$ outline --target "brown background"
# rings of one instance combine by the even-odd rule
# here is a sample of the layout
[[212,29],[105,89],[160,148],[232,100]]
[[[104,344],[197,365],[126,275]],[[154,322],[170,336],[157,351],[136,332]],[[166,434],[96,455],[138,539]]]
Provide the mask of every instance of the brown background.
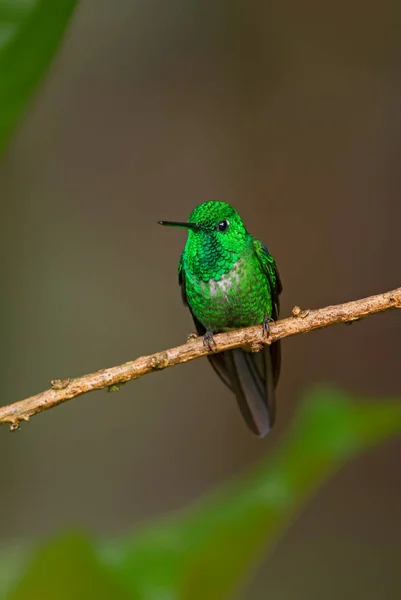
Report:
[[[1,404],[9,403],[47,387],[51,378],[74,376],[181,343],[192,329],[190,317],[181,304],[175,269],[186,234],[157,227],[157,219],[185,219],[196,204],[211,198],[231,202],[240,212],[250,232],[267,242],[279,265],[284,284],[283,315],[295,304],[311,307],[340,302],[400,286],[401,91],[400,6],[398,2],[235,1],[230,2],[173,0],[169,2],[85,0],[81,4],[55,66],[31,107],[0,166],[2,286]],[[246,431],[233,400],[204,360],[141,379],[112,396],[102,392],[79,399],[35,419],[15,435],[0,430],[0,546],[77,524],[99,534],[120,533],[147,518],[180,508],[269,453],[283,434],[304,390],[315,381],[333,382],[356,393],[382,397],[401,395],[400,355],[401,315],[395,311],[346,328],[342,326],[285,341],[277,428],[268,440],[261,442]],[[251,600],[304,598],[389,599],[401,597],[400,442],[373,450],[341,471],[312,501],[260,570],[245,595]]]

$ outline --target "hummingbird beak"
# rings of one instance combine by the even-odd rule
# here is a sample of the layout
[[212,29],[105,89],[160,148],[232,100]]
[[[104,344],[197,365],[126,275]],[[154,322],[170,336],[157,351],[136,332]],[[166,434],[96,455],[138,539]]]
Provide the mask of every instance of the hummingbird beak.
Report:
[[183,222],[162,221],[157,222],[161,225],[165,226],[169,226],[183,228],[190,229],[194,231],[198,231],[200,230],[200,226],[195,223]]

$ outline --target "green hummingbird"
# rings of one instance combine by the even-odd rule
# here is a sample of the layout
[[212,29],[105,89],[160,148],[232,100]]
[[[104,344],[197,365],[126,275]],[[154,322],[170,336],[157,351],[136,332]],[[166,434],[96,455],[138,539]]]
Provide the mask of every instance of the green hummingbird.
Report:
[[[188,238],[179,262],[178,277],[184,303],[188,306],[194,321],[198,335],[204,336],[204,343],[213,348],[213,334],[238,328],[260,324],[268,335],[269,322],[279,317],[279,296],[282,290],[282,286],[276,263],[265,245],[247,231],[239,214],[231,205],[220,201],[207,201],[197,206],[190,215],[188,222],[159,221],[161,225],[180,227],[188,230]],[[271,430],[275,417],[275,389],[279,377],[281,361],[280,342],[276,342],[257,352],[251,352],[241,348],[208,355],[211,365],[223,381],[235,394],[244,419],[252,431],[257,435],[263,437]]]

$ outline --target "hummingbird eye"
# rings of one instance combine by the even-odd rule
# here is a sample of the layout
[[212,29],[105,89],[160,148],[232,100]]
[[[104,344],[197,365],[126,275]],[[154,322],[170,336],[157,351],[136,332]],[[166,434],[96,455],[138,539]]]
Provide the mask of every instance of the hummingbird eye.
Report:
[[222,220],[217,226],[217,230],[221,232],[222,232],[226,231],[230,224],[228,220]]

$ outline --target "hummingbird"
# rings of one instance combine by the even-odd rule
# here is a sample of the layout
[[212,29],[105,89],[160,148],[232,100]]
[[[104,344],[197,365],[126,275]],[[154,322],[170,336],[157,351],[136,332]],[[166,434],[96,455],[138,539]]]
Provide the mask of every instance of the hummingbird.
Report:
[[[198,335],[203,337],[204,344],[213,349],[213,335],[220,332],[260,324],[268,336],[270,321],[277,320],[279,313],[279,296],[282,291],[282,285],[276,264],[266,245],[249,233],[237,211],[228,203],[212,200],[200,204],[190,214],[188,222],[158,221],[161,225],[183,228],[188,231],[187,241],[179,261],[178,276],[183,302],[190,310]],[[241,412],[249,428],[260,437],[264,437],[272,428],[275,418],[275,389],[279,378],[281,362],[280,341],[265,346],[258,352],[251,352],[241,348],[208,355],[210,363],[223,382],[235,395]]]

